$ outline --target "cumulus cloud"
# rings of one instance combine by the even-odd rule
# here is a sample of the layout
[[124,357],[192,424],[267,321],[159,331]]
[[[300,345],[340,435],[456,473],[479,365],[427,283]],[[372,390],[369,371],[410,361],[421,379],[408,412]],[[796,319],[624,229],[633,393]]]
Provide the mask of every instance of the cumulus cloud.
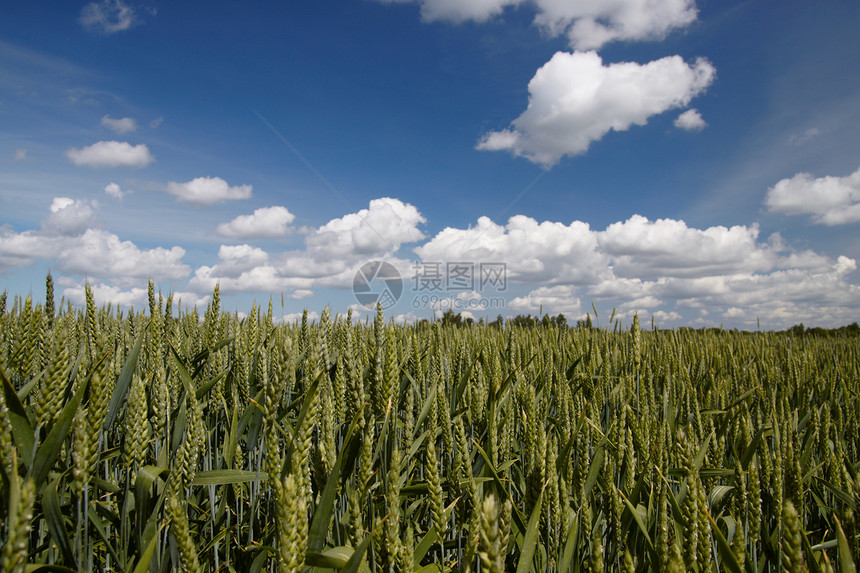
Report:
[[90,227],[95,224],[96,220],[94,209],[95,205],[91,202],[63,197],[54,198],[50,207],[51,214],[42,222],[42,232],[47,235],[54,236],[64,236],[68,237],[80,235]]
[[289,225],[294,221],[295,217],[289,210],[281,206],[275,206],[256,209],[252,215],[241,215],[229,222],[218,225],[217,234],[235,239],[274,238],[286,236],[290,231]]
[[86,166],[95,168],[118,167],[130,167],[139,168],[147,166],[155,160],[145,143],[133,146],[127,142],[109,141],[101,141],[81,149],[71,148],[65,152],[67,156],[76,166]]
[[[483,313],[562,313],[571,321],[582,318],[592,302],[617,312],[616,317],[628,321],[637,311],[643,320],[652,315],[660,323],[688,323],[698,318],[703,325],[727,321],[733,325],[755,327],[758,318],[765,328],[784,328],[800,321],[809,324],[840,325],[860,310],[860,288],[849,279],[858,267],[854,259],[843,256],[833,258],[813,251],[794,250],[778,235],[762,238],[756,225],[698,228],[676,219],[651,220],[638,214],[596,230],[583,222],[540,221],[519,214],[498,225],[484,216],[468,228],[447,228],[426,239],[420,227],[426,221],[416,207],[393,198],[374,199],[366,208],[329,221],[305,236],[303,248],[273,253],[249,244],[221,244],[216,259],[197,265],[192,276],[181,247],[144,249],[98,227],[96,202],[56,196],[39,228],[16,233],[8,225],[0,227],[0,272],[48,259],[72,297],[84,277],[103,290],[106,299],[126,305],[146,304],[142,296],[145,280],[183,281],[184,302],[204,299],[218,283],[222,293],[282,293],[290,299],[305,299],[321,288],[349,289],[357,267],[369,260],[386,259],[401,271],[407,291],[391,315],[409,311],[412,263],[397,257],[403,245],[422,241],[414,250],[421,263],[502,263],[506,265],[507,291],[498,292],[495,285],[476,285],[467,291],[446,290],[426,305],[427,311],[451,309]],[[504,296],[504,309],[479,303]]]
[[151,249],[141,249],[130,241],[123,241],[115,234],[95,229],[89,229],[74,242],[74,247],[69,246],[62,249],[58,257],[58,269],[68,273],[97,278],[110,278],[119,285],[139,284],[143,280],[155,277],[162,280],[177,280],[186,278],[190,272],[190,268],[182,262],[185,252],[181,247],[175,246],[169,249],[158,247]]
[[561,285],[539,287],[509,301],[507,309],[522,312],[537,313],[542,306],[544,314],[562,312],[569,318],[584,318],[585,313],[580,310],[580,300],[593,301],[603,307],[616,309],[616,318],[627,322],[637,311],[641,319],[652,315],[660,327],[667,322],[691,323],[683,317],[692,311],[699,315],[698,324],[719,324],[720,320],[708,319],[712,316],[730,319],[732,324],[748,328],[755,327],[759,318],[765,328],[785,328],[799,322],[822,325],[837,326],[846,324],[846,317],[856,315],[860,306],[860,287],[847,281],[847,275],[856,269],[855,260],[840,255],[837,260],[828,259],[827,268],[811,269],[774,267],[765,272],[743,272],[695,277],[663,277],[650,280],[617,278],[613,277],[597,285],[589,286]]
[[565,35],[573,49],[596,49],[611,41],[657,40],[664,38],[670,31],[690,25],[698,17],[694,0],[627,0],[607,2],[595,2],[590,0],[482,0],[381,0],[400,3],[412,1],[420,4],[422,17],[426,21],[444,20],[457,23],[467,21],[483,22],[502,13],[506,8],[529,4],[536,10],[535,23],[551,36]]
[[[465,229],[446,228],[423,245],[414,249],[422,261],[448,261],[501,262],[506,264],[508,278],[519,283],[598,285],[609,279],[654,279],[664,277],[695,277],[767,270],[774,267],[780,260],[776,250],[768,243],[757,242],[759,231],[756,226],[712,227],[705,229],[689,228],[684,221],[668,219],[653,221],[636,214],[626,221],[613,223],[603,231],[592,230],[587,223],[575,221],[567,225],[548,221],[539,222],[529,217],[518,215],[509,219],[507,225],[501,226],[484,217],[480,218],[476,226]],[[626,283],[624,290],[628,293],[632,285]]]
[[705,128],[707,124],[702,117],[699,111],[695,109],[689,109],[678,116],[674,123],[675,127],[689,131],[700,131]]
[[131,193],[130,191],[123,191],[119,185],[111,181],[104,189],[105,193],[110,196],[116,199],[121,199],[125,196]]
[[[299,312],[295,313],[290,313],[282,315],[280,318],[276,318],[275,321],[278,324],[301,324],[303,317],[303,312]],[[311,322],[319,320],[320,316],[318,312],[314,311],[310,311],[308,314],[308,321]]]
[[402,325],[416,324],[422,318],[417,315],[411,311],[407,313],[403,313],[395,315],[393,319],[395,324]]
[[652,317],[657,328],[664,328],[673,326],[682,319],[682,315],[675,311],[668,311],[659,310],[647,313]]
[[101,120],[101,125],[113,131],[118,134],[123,134],[132,132],[137,129],[137,125],[134,119],[127,117],[117,119],[113,118],[106,114]]
[[[639,215],[611,224],[601,231],[576,221],[568,225],[521,216],[511,217],[504,227],[484,218],[468,229],[446,228],[415,250],[423,262],[468,261],[494,261],[506,263],[511,295],[505,307],[508,311],[562,313],[572,319],[584,317],[582,301],[594,301],[618,310],[617,316],[627,321],[637,311],[664,321],[677,321],[691,308],[705,316],[720,316],[731,307],[742,308],[745,314],[733,318],[735,323],[754,325],[757,317],[770,319],[770,328],[783,328],[802,320],[816,324],[839,324],[860,309],[860,288],[846,278],[857,268],[855,260],[842,256],[835,259],[812,251],[794,251],[777,234],[761,241],[757,225],[697,229],[680,220],[660,219],[653,221]],[[520,295],[522,286],[529,290]]]
[[[90,285],[94,301],[98,307],[109,303],[127,308],[131,307],[146,308],[148,304],[148,288],[135,287],[124,289],[106,283],[101,282]],[[181,292],[173,292],[173,305],[177,310],[181,304],[183,308],[192,307],[201,307],[207,305],[211,297],[210,295],[200,296],[193,293]],[[86,304],[85,283],[74,283],[63,289],[63,296],[74,305],[82,306]]]
[[199,177],[187,182],[181,183],[171,181],[167,184],[166,191],[175,196],[179,201],[198,206],[209,206],[223,201],[249,199],[252,195],[252,185],[231,186],[224,180],[219,177]]
[[546,167],[552,166],[563,157],[585,153],[593,142],[600,140],[610,131],[625,131],[633,125],[645,125],[650,117],[671,109],[685,106],[713,82],[716,72],[712,63],[700,58],[690,65],[679,56],[671,56],[644,64],[625,62],[605,65],[597,52],[558,52],[537,71],[529,83],[529,101],[527,109],[507,129],[485,133],[476,147],[480,150],[505,150]]
[[315,291],[308,289],[296,289],[287,297],[296,300],[312,297]]
[[767,317],[771,325],[789,326],[798,322],[811,322],[815,324],[844,324],[845,317],[855,315],[860,301],[860,287],[847,282],[846,277],[857,268],[855,260],[840,255],[836,261],[830,260],[827,268],[814,270],[790,268],[777,268],[767,273],[746,273],[701,279],[687,285],[666,283],[658,286],[677,299],[676,305],[680,308],[711,308],[717,312],[723,312],[733,307],[745,311],[746,324],[754,324],[756,317]]
[[220,264],[211,267],[203,266],[197,269],[194,276],[189,282],[189,287],[192,291],[200,293],[211,292],[216,284],[220,285],[221,293],[252,293],[256,292],[271,293],[284,292],[295,286],[297,281],[279,275],[278,270],[270,265],[258,266],[245,271],[234,277],[221,275],[223,268]]
[[[127,290],[103,283],[90,284],[95,303],[99,306],[110,303],[117,306],[145,308],[148,304],[148,288],[133,287]],[[86,304],[85,284],[76,284],[63,289],[63,296],[73,304],[82,306]]]
[[694,0],[627,0],[612,2],[595,2],[588,0],[534,0],[539,10],[534,22],[553,35],[566,35],[572,48],[581,50],[596,49],[611,41],[662,40],[672,30],[684,27],[695,21],[697,14]]
[[130,29],[138,22],[133,8],[121,0],[104,0],[100,2],[91,2],[83,7],[80,16],[80,22],[87,29],[106,34],[111,34]]
[[[422,20],[429,22],[443,20],[457,23],[469,21],[483,22],[501,13],[508,6],[514,6],[525,3],[523,0],[416,0],[421,6]],[[409,2],[413,0],[380,0],[387,3],[401,3]]]
[[49,215],[43,220],[41,228],[15,233],[7,227],[0,227],[0,273],[8,268],[29,266],[40,260],[56,259],[55,269],[64,273],[83,276],[94,279],[109,281],[116,285],[124,286],[138,283],[149,278],[168,280],[185,279],[190,273],[190,268],[182,262],[185,252],[181,247],[141,249],[129,241],[122,241],[117,235],[94,227],[97,223],[95,211],[96,203],[57,196],[51,203]]
[[310,251],[330,256],[341,255],[380,255],[395,251],[404,243],[414,242],[423,239],[424,235],[417,226],[426,222],[416,207],[392,198],[379,198],[371,201],[368,208],[330,221],[309,235],[306,242]]
[[234,246],[222,245],[219,249],[218,255],[219,261],[219,274],[226,277],[237,277],[242,273],[264,265],[269,262],[269,255],[262,249],[245,244]]
[[684,221],[668,219],[653,221],[639,215],[634,215],[626,221],[613,223],[603,232],[599,234],[600,249],[612,259],[615,276],[651,279],[662,277],[690,277],[766,270],[773,267],[777,255],[766,245],[760,245],[757,241],[759,231],[757,226],[736,226],[729,228],[718,226],[702,229],[689,228]]
[[333,286],[339,288],[350,288],[358,265],[369,260],[384,259],[393,264],[405,276],[409,272],[410,262],[394,256],[401,244],[421,240],[425,236],[417,226],[427,221],[414,206],[392,198],[382,198],[371,200],[369,207],[333,220],[310,232],[305,238],[305,248],[270,255],[261,249],[247,245],[220,247],[218,264],[198,267],[188,285],[194,292],[209,292],[217,282],[223,292],[286,292],[289,297],[302,298],[310,295],[315,287]]
[[434,316],[441,317],[445,313],[451,311],[460,315],[464,318],[474,317],[473,311],[478,312],[488,310],[493,311],[503,307],[504,299],[500,297],[485,297],[479,292],[473,290],[457,292],[455,296],[442,296],[433,292],[421,292],[412,297],[410,305],[413,310],[432,311]]
[[853,173],[844,177],[828,176],[817,178],[808,173],[799,173],[790,178],[784,179],[768,190],[765,200],[765,204],[769,211],[793,215],[810,214],[814,223],[832,226],[860,222],[860,168]]
[[598,237],[586,222],[574,221],[568,225],[550,221],[539,222],[529,217],[518,215],[510,218],[505,226],[496,224],[487,217],[480,217],[476,226],[465,229],[446,228],[415,251],[424,262],[466,261],[490,263],[495,262],[507,264],[508,277],[519,282],[553,283],[564,282],[587,284],[597,282],[606,271],[608,262],[598,248]]
[[576,295],[576,288],[570,285],[558,285],[549,287],[543,286],[531,291],[525,296],[513,298],[506,308],[519,312],[534,313],[538,314],[541,309],[547,310],[551,309],[554,314],[561,313],[567,316],[579,316],[582,312],[581,301]]
[[25,231],[17,234],[6,225],[2,225],[0,229],[0,273],[5,272],[9,269],[30,266],[37,260],[41,258],[52,258],[57,251],[61,242],[59,237],[41,235],[36,231]]

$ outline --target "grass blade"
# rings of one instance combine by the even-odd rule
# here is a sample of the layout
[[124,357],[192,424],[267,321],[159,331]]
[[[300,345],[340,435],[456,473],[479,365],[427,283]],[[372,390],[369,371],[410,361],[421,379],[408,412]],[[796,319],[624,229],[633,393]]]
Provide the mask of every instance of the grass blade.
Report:
[[42,501],[42,505],[45,517],[50,534],[61,551],[66,562],[74,565],[76,569],[78,565],[73,553],[69,535],[66,529],[59,500],[58,491],[58,487],[61,477],[58,477],[47,485],[43,491]]
[[834,520],[836,527],[838,545],[839,567],[840,573],[856,573],[856,567],[852,557],[850,546],[840,522],[838,518],[834,514]]
[[538,533],[539,533],[538,527],[540,520],[540,516],[545,488],[542,489],[533,509],[520,549],[520,557],[516,573],[527,573],[533,570],[533,565],[532,561],[537,544]]
[[[359,451],[359,441],[355,435],[355,431],[363,414],[363,408],[357,412],[344,440],[345,445],[339,452],[335,463],[330,473],[314,513],[308,533],[308,552],[320,552],[324,544],[334,506],[337,490],[337,484],[340,479],[346,480],[354,465],[354,461]],[[341,468],[346,469],[341,476]]]
[[34,446],[34,433],[33,428],[26,411],[14,388],[1,365],[0,367],[0,384],[2,382],[8,414],[12,427],[13,436],[18,447],[20,457],[27,462],[31,459]]
[[[730,545],[712,517],[708,513],[707,517],[711,525],[711,530],[717,542],[717,546],[721,561],[722,566],[733,573],[744,573],[744,569],[738,561]],[[736,532],[737,536],[742,532]]]
[[130,385],[134,371],[135,371],[143,342],[151,322],[150,320],[140,333],[131,351],[128,355],[121,371],[117,379],[103,427],[107,429],[111,427],[119,412],[122,405],[125,401]]
[[56,422],[45,439],[36,452],[31,473],[37,487],[46,480],[58,456],[69,433],[79,406],[89,383],[89,377],[79,387],[77,391],[62,410]]
[[191,483],[192,486],[216,486],[241,483],[246,482],[252,482],[258,479],[264,481],[268,479],[268,473],[260,471],[251,471],[232,469],[227,469],[223,470],[213,470],[197,472]]

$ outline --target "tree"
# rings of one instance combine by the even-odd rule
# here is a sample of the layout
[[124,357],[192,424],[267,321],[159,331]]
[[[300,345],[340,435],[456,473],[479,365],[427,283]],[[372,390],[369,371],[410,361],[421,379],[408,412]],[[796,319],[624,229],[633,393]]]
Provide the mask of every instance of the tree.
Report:
[[454,311],[448,308],[443,314],[440,320],[443,326],[451,324],[451,325],[460,326],[462,325],[462,316],[458,313],[454,313]]

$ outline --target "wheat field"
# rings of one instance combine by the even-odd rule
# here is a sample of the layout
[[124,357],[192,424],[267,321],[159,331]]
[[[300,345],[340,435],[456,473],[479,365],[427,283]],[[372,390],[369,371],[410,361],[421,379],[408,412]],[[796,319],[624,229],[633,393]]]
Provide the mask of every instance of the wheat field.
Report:
[[31,297],[0,298],[0,451],[2,571],[127,571],[131,572],[206,571],[488,572],[517,571],[856,571],[860,550],[856,515],[860,498],[860,339],[856,335],[806,336],[769,332],[640,330],[637,317],[629,330],[610,320],[608,328],[445,326],[435,322],[403,327],[386,321],[381,310],[367,323],[325,309],[318,321],[276,325],[271,301],[266,310],[254,306],[245,318],[221,311],[217,287],[205,312],[179,310],[149,282],[149,309],[124,312],[110,305],[97,308],[88,286],[83,309],[61,301],[56,309],[50,274],[44,304],[34,304]]

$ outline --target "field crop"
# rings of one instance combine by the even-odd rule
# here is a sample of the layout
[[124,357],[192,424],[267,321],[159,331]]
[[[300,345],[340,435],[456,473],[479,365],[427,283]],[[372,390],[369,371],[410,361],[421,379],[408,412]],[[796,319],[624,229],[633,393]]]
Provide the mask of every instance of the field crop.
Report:
[[266,312],[255,306],[245,318],[220,311],[218,288],[202,317],[197,310],[179,310],[150,283],[147,313],[96,306],[88,286],[85,308],[54,304],[50,275],[45,304],[35,306],[30,298],[0,299],[0,439],[2,570],[7,571],[451,571],[855,571],[860,552],[856,514],[860,500],[860,338],[846,334],[815,337],[773,332],[643,331],[636,320],[631,328],[564,328],[556,323],[532,328],[387,324],[380,309],[372,322],[359,323],[325,309],[316,323],[275,324],[271,301]]

